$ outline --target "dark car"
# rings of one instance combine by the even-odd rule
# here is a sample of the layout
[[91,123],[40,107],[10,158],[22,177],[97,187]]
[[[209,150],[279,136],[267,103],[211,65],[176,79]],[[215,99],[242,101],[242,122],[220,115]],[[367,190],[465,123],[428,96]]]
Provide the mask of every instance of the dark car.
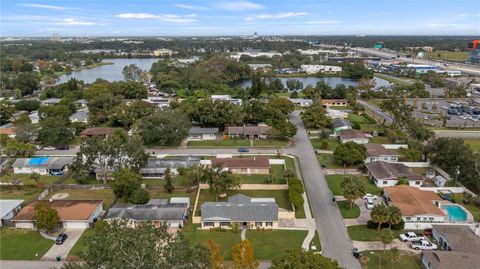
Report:
[[68,238],[67,234],[63,233],[60,233],[55,242],[56,245],[62,245],[67,238]]
[[68,145],[63,145],[61,146],[60,146],[56,149],[61,150],[69,150],[70,149]]
[[242,148],[238,148],[238,152],[249,152],[249,149],[248,148],[240,147]]

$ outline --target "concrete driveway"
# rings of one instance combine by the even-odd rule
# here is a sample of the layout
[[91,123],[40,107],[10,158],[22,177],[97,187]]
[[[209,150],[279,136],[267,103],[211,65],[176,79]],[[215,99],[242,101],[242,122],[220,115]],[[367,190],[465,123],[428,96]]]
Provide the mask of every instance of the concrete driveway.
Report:
[[86,229],[67,229],[63,232],[68,235],[68,237],[62,245],[58,245],[54,244],[50,249],[42,258],[42,260],[55,260],[57,256],[60,256],[62,260],[66,259],[67,256],[70,251],[76,243],[85,230]]

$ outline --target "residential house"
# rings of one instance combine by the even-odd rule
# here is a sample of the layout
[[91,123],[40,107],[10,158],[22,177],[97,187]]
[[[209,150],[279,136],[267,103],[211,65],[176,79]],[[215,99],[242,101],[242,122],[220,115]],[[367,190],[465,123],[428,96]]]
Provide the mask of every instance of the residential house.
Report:
[[393,162],[397,162],[400,155],[395,151],[390,149],[386,149],[383,145],[377,144],[368,143],[364,145],[366,148],[366,152],[367,156],[364,162],[367,163],[378,161]]
[[263,228],[270,229],[274,229],[278,227],[278,213],[279,209],[274,198],[251,198],[240,193],[229,198],[227,202],[207,202],[201,205],[201,229],[222,228],[228,229],[235,225],[252,229]]
[[162,48],[161,49],[157,49],[153,51],[153,55],[156,57],[166,56],[170,56],[177,53],[170,49]]
[[262,174],[266,175],[270,173],[271,166],[268,157],[264,156],[256,156],[251,158],[216,158],[212,160],[212,165],[221,164],[223,168],[228,170],[235,174],[245,174],[249,175],[254,174]]
[[396,186],[400,178],[406,178],[408,181],[410,186],[420,187],[423,182],[423,176],[419,174],[412,172],[411,169],[402,163],[394,162],[374,161],[365,164],[367,171],[368,176],[376,185],[376,186],[381,188],[391,186]]
[[20,211],[21,207],[21,204],[25,201],[23,200],[15,200],[7,199],[5,200],[0,200],[0,227],[5,226],[3,225],[8,225],[14,216]]
[[214,101],[224,101],[229,102],[235,105],[242,105],[242,99],[238,98],[232,98],[231,95],[211,95],[210,99],[211,98]]
[[198,166],[200,162],[200,157],[194,156],[180,156],[182,157],[170,158],[161,158],[149,159],[146,164],[142,169],[141,167],[140,173],[142,177],[149,178],[161,178],[164,174],[167,169],[169,169],[173,176],[174,175],[178,174],[178,168],[187,168],[191,167]]
[[349,121],[345,119],[337,118],[332,121],[332,125],[333,131],[335,135],[339,135],[340,131],[352,129],[352,123]]
[[149,222],[157,228],[164,224],[170,228],[180,228],[184,226],[184,222],[188,219],[188,211],[190,202],[188,197],[173,197],[169,199],[152,199],[146,204],[116,204],[109,209],[105,219],[107,221],[118,219],[127,219],[130,225],[134,227],[141,223]]
[[441,210],[439,206],[443,200],[439,195],[432,191],[425,191],[418,188],[406,185],[397,185],[399,186],[387,187],[384,188],[384,195],[388,203],[396,206],[400,209],[405,225],[405,229],[413,229],[418,230],[426,228],[431,228],[434,223],[443,223],[447,221],[445,212]]
[[0,127],[0,135],[4,135],[8,137],[9,138],[15,138],[16,136],[16,128],[15,128],[13,123],[8,123],[1,126]]
[[81,108],[86,108],[88,104],[88,101],[85,99],[79,99],[75,101],[74,104]]
[[88,128],[83,131],[80,133],[80,137],[98,137],[107,138],[112,135],[114,129],[109,127],[91,127],[93,128]]
[[69,118],[72,123],[77,122],[86,123],[88,122],[88,118],[89,112],[88,108],[84,108],[84,109],[77,110],[76,112],[72,114]]
[[426,269],[450,269],[454,268],[471,269],[477,269],[480,264],[480,227],[468,225],[432,225],[432,234],[438,244],[439,250],[437,251],[424,251],[422,254],[422,262]]
[[[103,211],[103,200],[51,200],[43,202],[48,203],[51,207],[57,211],[60,220],[61,226],[66,229],[82,229],[87,228],[100,217]],[[40,201],[35,201],[20,210],[16,216],[12,220],[15,224],[15,228],[35,229],[34,211],[35,205]]]
[[259,125],[255,125],[233,126],[227,126],[225,129],[225,133],[227,134],[229,138],[233,138],[238,137],[248,139],[263,139],[267,138],[268,131],[272,128],[271,127],[267,125],[263,124],[257,124]]
[[33,111],[28,115],[30,116],[28,116],[32,124],[38,124],[40,119],[39,114],[37,110]]
[[270,64],[248,64],[249,68],[254,71],[268,71],[272,69],[272,65]]
[[60,103],[61,99],[57,98],[51,98],[49,99],[48,99],[41,101],[41,106],[47,106],[56,105]]
[[322,99],[322,102],[323,106],[327,107],[338,106],[348,106],[349,104],[348,100],[344,99]]
[[313,100],[312,99],[294,98],[288,98],[294,105],[303,107],[307,107],[312,105],[313,104]]
[[27,112],[29,111],[21,110],[19,111],[15,111],[17,112],[13,113],[11,118],[10,119],[11,122],[14,122],[20,119],[22,115],[30,114]]
[[359,144],[367,144],[369,141],[369,139],[365,133],[361,131],[353,129],[347,129],[345,130],[341,130],[339,134],[339,139],[341,143],[353,142]]
[[207,128],[197,127],[193,127],[189,129],[189,134],[188,139],[191,140],[214,140],[217,138],[217,134],[219,130],[218,128]]
[[151,96],[149,95],[147,99],[141,99],[144,101],[152,104],[156,107],[161,108],[169,107],[170,99],[168,98],[163,97],[159,96]]
[[69,166],[73,161],[75,157],[69,157],[52,156],[48,157],[43,157],[21,158],[17,158],[12,165],[13,170],[15,174],[36,174],[54,176],[60,176],[64,174],[69,170]]

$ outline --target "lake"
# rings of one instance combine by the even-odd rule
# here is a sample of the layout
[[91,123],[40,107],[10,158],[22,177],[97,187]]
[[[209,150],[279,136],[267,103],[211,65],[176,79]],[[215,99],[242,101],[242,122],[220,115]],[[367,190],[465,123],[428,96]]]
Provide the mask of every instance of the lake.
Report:
[[110,81],[118,81],[123,80],[123,75],[122,73],[123,69],[126,65],[135,64],[139,67],[144,70],[149,71],[153,63],[159,60],[158,58],[121,58],[117,59],[105,59],[104,62],[113,63],[109,65],[104,65],[97,67],[80,71],[73,72],[70,74],[65,74],[59,78],[59,83],[67,82],[70,78],[75,78],[79,80],[82,80],[86,83],[93,83],[97,78],[101,78]]
[[[290,77],[288,78],[279,78],[282,82],[285,88],[287,80],[295,79],[300,80],[305,88],[308,84],[309,85],[315,86],[317,82],[322,80],[326,82],[330,87],[335,87],[339,84],[343,84],[348,87],[349,86],[358,86],[358,79],[353,79],[341,77]],[[242,88],[246,88],[252,85],[252,79],[246,79],[244,80],[235,82],[230,85],[234,86],[238,86]],[[374,77],[375,83],[375,88],[378,88],[382,86],[389,87],[391,83],[387,81],[378,77]]]

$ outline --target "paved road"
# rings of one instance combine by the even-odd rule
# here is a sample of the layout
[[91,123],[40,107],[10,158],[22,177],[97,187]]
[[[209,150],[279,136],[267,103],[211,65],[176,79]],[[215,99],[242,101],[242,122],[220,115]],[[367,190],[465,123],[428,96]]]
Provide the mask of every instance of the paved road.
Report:
[[366,101],[362,100],[357,100],[358,103],[363,106],[369,109],[374,111],[377,115],[380,115],[384,119],[386,123],[392,123],[393,121],[393,117],[392,117],[381,110],[381,109],[374,105]]
[[311,144],[304,126],[300,119],[299,112],[297,111],[292,114],[290,121],[298,127],[298,131],[296,137],[296,154],[302,167],[304,182],[311,205],[312,210],[320,236],[324,255],[338,261],[341,266],[350,269],[359,269],[361,268],[358,262],[351,253],[353,246],[349,238],[342,218],[336,204],[332,202],[332,194],[329,189]]

